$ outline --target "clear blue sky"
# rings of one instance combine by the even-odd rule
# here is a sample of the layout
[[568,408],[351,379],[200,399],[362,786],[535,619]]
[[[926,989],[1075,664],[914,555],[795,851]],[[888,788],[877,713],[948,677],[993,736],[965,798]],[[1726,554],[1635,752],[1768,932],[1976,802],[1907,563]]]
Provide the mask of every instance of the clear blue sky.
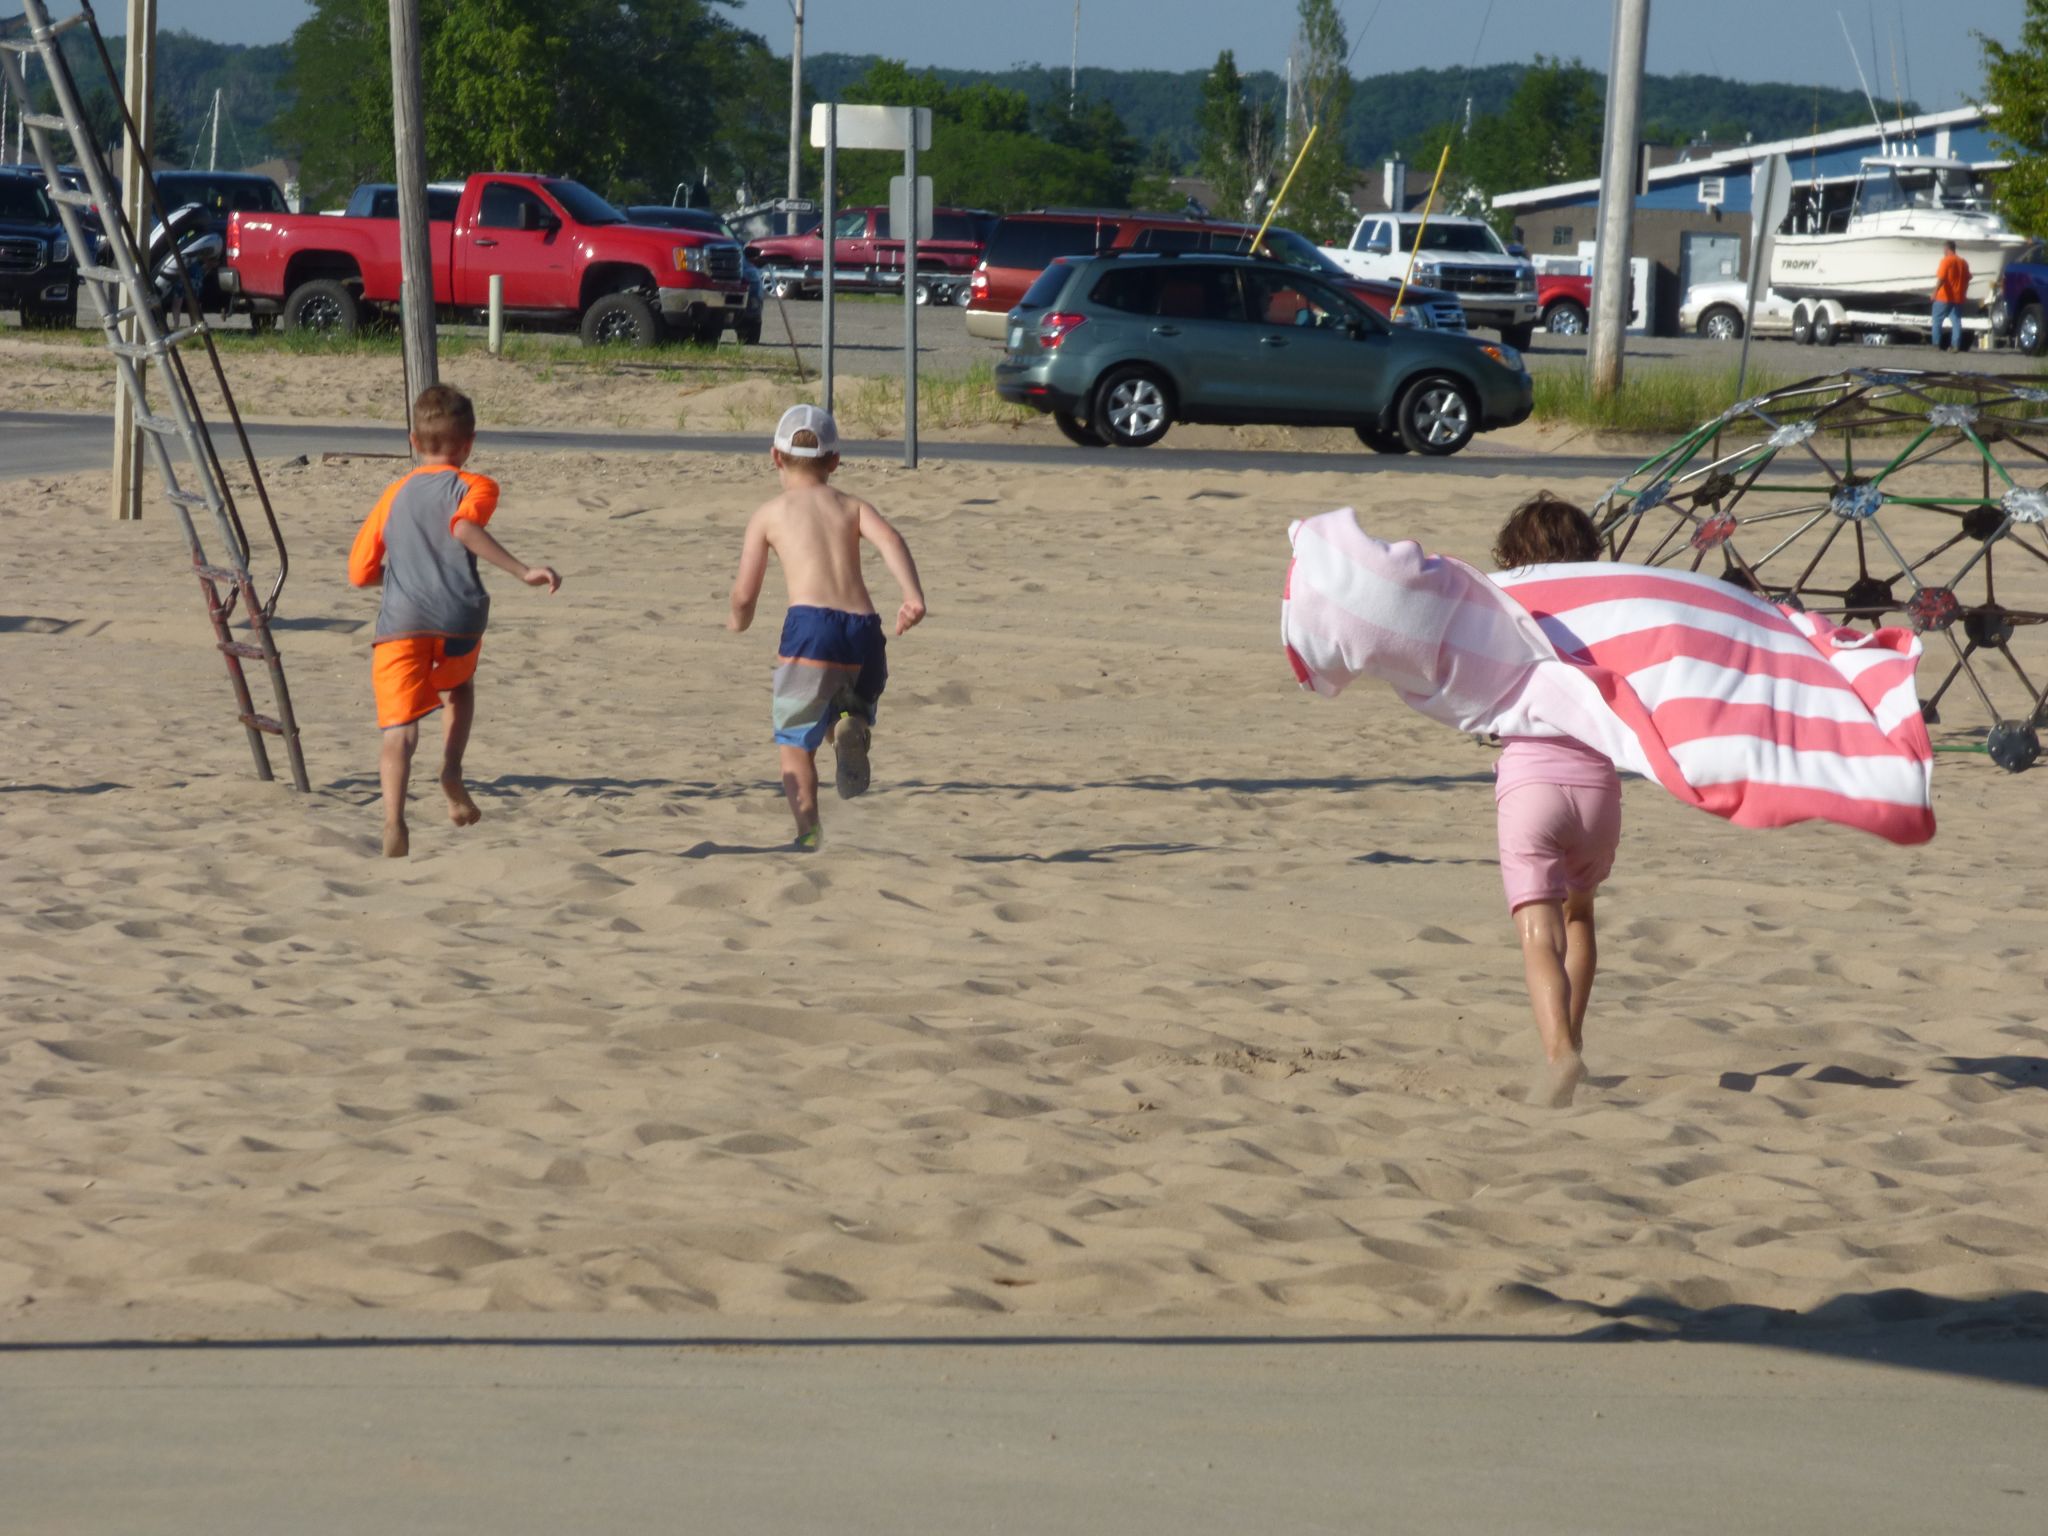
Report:
[[[2023,0],[1657,0],[1653,0],[1648,67],[1658,73],[1701,71],[1739,78],[1851,87],[1857,83],[1836,13],[1843,15],[1868,72],[1874,20],[1878,56],[1870,84],[1882,99],[1892,94],[1894,44],[1907,93],[1932,109],[1960,104],[1980,84],[1981,72],[1973,29],[2010,42],[2018,33]],[[1479,63],[1525,61],[1540,50],[1605,68],[1611,18],[1608,0],[1340,0],[1357,51],[1353,71],[1362,75],[1422,66],[1462,66],[1476,54]],[[807,50],[900,56],[915,65],[998,68],[1021,62],[1066,64],[1070,52],[1073,0],[807,0]],[[1293,12],[1286,0],[1082,0],[1081,60],[1085,65],[1179,69],[1206,68],[1222,48],[1234,49],[1241,67],[1279,69],[1284,65]],[[160,24],[218,38],[267,43],[284,38],[307,12],[304,0],[159,0]],[[790,29],[789,0],[740,0],[733,14],[786,53]],[[112,27],[124,13],[121,0],[103,0],[101,16]]]

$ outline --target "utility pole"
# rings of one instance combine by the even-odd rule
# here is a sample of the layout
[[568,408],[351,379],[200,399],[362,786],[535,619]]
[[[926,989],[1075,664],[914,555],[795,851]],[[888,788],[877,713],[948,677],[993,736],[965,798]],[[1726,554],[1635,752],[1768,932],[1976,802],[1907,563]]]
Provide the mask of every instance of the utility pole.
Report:
[[[802,78],[804,23],[804,0],[790,0],[794,23],[787,189],[787,198],[792,204],[800,197],[800,148],[803,130],[802,115]],[[799,214],[792,208],[787,211],[785,233],[793,236],[798,232]]]
[[1596,256],[1592,289],[1593,313],[1589,351],[1589,381],[1594,398],[1609,397],[1621,389],[1630,286],[1630,244],[1635,201],[1641,94],[1650,0],[1615,0],[1615,20],[1608,81]]
[[214,93],[209,148],[209,172],[217,169],[218,133],[222,98],[222,89],[217,87]]
[[389,9],[397,199],[401,236],[401,310],[407,418],[410,425],[412,400],[422,391],[438,383],[436,307],[430,256],[423,123],[419,0],[390,0]]
[[1078,57],[1081,25],[1081,0],[1075,0],[1073,18],[1072,50],[1070,61],[1070,91],[1069,114],[1071,118],[1077,110]]
[[1295,99],[1295,51],[1291,46],[1287,61],[1283,137],[1283,159],[1285,163],[1292,165],[1294,155]]
[[[120,164],[122,215],[127,220],[138,249],[146,252],[151,224],[151,198],[145,170],[153,115],[157,0],[128,0],[124,60],[123,95],[134,133],[123,135]],[[111,511],[116,521],[140,521],[145,453],[136,421],[137,401],[123,388],[115,396]],[[138,341],[138,323],[132,316],[119,327],[123,342],[132,345]],[[146,364],[136,361],[137,379],[147,382]]]

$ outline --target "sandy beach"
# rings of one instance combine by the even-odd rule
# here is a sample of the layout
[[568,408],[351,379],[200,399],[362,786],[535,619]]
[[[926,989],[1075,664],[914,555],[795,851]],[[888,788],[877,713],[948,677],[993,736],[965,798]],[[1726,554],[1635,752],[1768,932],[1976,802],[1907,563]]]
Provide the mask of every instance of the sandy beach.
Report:
[[139,528],[105,521],[103,476],[0,482],[0,515],[18,574],[7,608],[0,1072],[0,1332],[152,1307],[259,1329],[334,1309],[692,1313],[741,1318],[1036,1318],[1580,1330],[1600,1315],[1682,1322],[1722,1308],[1786,1309],[1846,1323],[1976,1301],[2024,1314],[2048,1260],[2048,963],[2037,941],[2048,876],[2029,855],[2043,782],[1954,757],[1937,769],[1938,839],[1909,851],[1829,828],[1745,834],[1631,783],[1622,863],[1603,897],[1604,972],[1587,1031],[1592,1084],[1562,1113],[1519,1104],[1535,1045],[1495,864],[1489,752],[1362,688],[1332,705],[1295,688],[1275,639],[1288,520],[1339,505],[1475,561],[1527,479],[1168,472],[1107,455],[1059,472],[861,465],[848,481],[897,519],[925,568],[933,616],[893,650],[869,799],[826,803],[826,851],[791,854],[766,723],[773,620],[738,638],[720,627],[741,522],[772,484],[761,460],[492,454],[487,436],[472,466],[505,483],[497,532],[568,580],[553,600],[498,584],[470,765],[484,823],[459,834],[416,799],[413,859],[379,861],[367,652],[374,597],[345,587],[342,556],[391,461],[280,465],[269,480],[293,538],[283,640],[316,792],[255,784],[174,528],[156,502]]

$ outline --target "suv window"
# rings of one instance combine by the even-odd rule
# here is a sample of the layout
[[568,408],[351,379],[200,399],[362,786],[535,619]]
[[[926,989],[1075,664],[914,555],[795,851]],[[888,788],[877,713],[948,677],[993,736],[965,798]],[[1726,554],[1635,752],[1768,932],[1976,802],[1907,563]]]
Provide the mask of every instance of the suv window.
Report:
[[939,241],[977,243],[979,238],[974,222],[969,216],[957,214],[934,214],[932,239]]
[[1073,274],[1073,268],[1066,259],[1061,258],[1048,265],[1032,283],[1014,307],[1022,309],[1045,309],[1054,302]]
[[1319,283],[1293,270],[1285,271],[1253,271],[1245,273],[1249,303],[1249,320],[1262,325],[1341,329],[1363,322],[1364,309]]
[[481,197],[477,223],[479,227],[514,230],[522,227],[521,208],[531,205],[538,214],[552,216],[545,203],[534,192],[510,182],[491,182],[486,185]]
[[1190,227],[1161,226],[1141,230],[1130,247],[1136,250],[1153,251],[1190,252],[1207,248],[1206,231]]
[[1183,319],[1236,320],[1244,317],[1234,268],[1177,263],[1148,264],[1112,267],[1097,283],[1090,300],[1105,307],[1133,314]]
[[1089,220],[1036,219],[1024,220],[1005,219],[999,223],[984,252],[987,265],[992,268],[1020,268],[1037,272],[1061,256],[1091,255],[1110,246],[1118,230],[1113,222]]

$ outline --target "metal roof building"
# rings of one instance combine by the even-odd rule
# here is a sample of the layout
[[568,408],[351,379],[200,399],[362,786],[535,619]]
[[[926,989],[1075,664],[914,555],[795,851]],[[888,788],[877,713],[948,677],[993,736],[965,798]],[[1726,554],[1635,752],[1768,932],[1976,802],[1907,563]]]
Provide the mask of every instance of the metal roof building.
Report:
[[[1954,157],[1986,170],[2004,165],[1992,145],[1983,109],[1966,107],[1777,141],[1679,152],[1683,158],[1649,168],[1635,204],[1632,253],[1649,260],[1653,277],[1653,330],[1667,334],[1675,329],[1677,309],[1691,283],[1745,274],[1752,190],[1757,169],[1774,154],[1786,155],[1797,187],[1850,185],[1863,158],[1881,153]],[[1590,247],[1595,233],[1599,182],[1592,179],[1499,195],[1493,205],[1514,214],[1517,238],[1535,255],[1578,255]]]

